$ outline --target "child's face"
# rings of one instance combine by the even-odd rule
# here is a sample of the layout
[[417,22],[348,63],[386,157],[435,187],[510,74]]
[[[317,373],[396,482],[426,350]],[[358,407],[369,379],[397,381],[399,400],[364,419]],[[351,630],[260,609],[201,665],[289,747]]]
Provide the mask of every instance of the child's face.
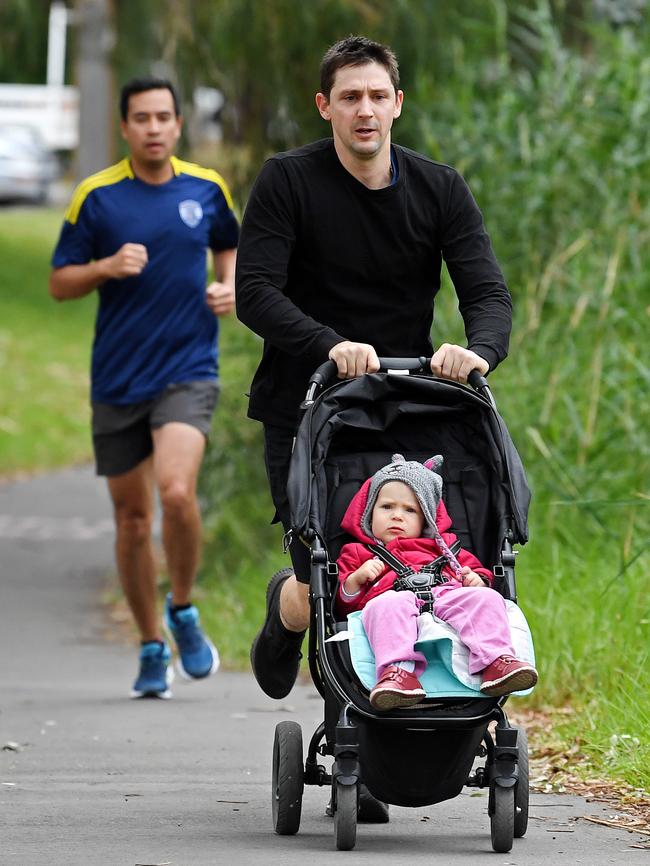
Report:
[[386,543],[398,537],[405,538],[412,538],[421,536],[424,524],[424,517],[417,498],[409,486],[399,481],[385,483],[381,488],[372,512],[371,528],[374,536],[378,539]]

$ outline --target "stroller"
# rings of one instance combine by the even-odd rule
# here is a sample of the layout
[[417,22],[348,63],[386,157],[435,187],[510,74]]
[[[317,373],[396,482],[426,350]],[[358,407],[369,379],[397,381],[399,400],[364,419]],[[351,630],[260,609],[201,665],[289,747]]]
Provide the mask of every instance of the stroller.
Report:
[[[529,801],[527,736],[524,729],[510,724],[503,708],[507,697],[432,697],[415,706],[378,714],[369,704],[369,694],[352,667],[348,641],[331,640],[348,625],[335,619],[334,600],[337,584],[336,557],[348,538],[340,526],[346,507],[365,479],[389,462],[394,451],[421,462],[436,453],[443,453],[444,496],[458,539],[495,573],[494,587],[507,599],[516,600],[513,544],[527,542],[527,512],[530,496],[523,468],[485,379],[475,371],[470,375],[470,387],[430,376],[429,359],[381,359],[381,371],[350,380],[336,380],[336,365],[330,361],[318,368],[311,378],[294,447],[287,490],[291,508],[293,543],[306,543],[311,549],[309,660],[311,676],[324,701],[324,719],[311,738],[304,763],[301,726],[286,720],[276,726],[273,753],[273,822],[276,833],[289,836],[299,830],[304,785],[332,786],[328,813],[333,815],[336,848],[350,851],[356,844],[357,820],[388,821],[387,803],[410,807],[434,804],[458,796],[464,785],[489,789],[488,809],[493,850],[510,852],[514,839],[526,834]],[[317,759],[327,755],[334,758],[330,773]],[[473,768],[477,757],[486,759],[484,765]],[[496,721],[494,734],[487,727]]]

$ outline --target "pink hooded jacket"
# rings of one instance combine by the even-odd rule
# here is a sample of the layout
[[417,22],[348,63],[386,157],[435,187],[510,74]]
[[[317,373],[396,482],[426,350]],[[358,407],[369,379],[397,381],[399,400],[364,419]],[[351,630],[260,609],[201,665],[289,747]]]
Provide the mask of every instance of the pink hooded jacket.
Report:
[[[362,609],[371,599],[384,592],[393,588],[393,583],[397,576],[387,565],[382,575],[375,581],[364,584],[353,598],[345,597],[341,592],[344,581],[365,562],[375,556],[366,545],[380,543],[364,533],[361,527],[361,520],[366,506],[371,479],[367,479],[351,500],[341,523],[342,528],[360,541],[344,544],[337,561],[339,572],[339,586],[336,599],[337,613],[343,617],[353,611]],[[416,571],[443,553],[434,538],[398,538],[386,543],[385,548]],[[493,575],[474,555],[461,548],[456,557],[462,567],[468,566],[492,585]],[[456,535],[448,531],[452,522],[444,504],[441,500],[436,513],[436,524],[445,542],[450,546],[456,541]],[[460,585],[450,567],[445,565],[441,571],[454,583]]]

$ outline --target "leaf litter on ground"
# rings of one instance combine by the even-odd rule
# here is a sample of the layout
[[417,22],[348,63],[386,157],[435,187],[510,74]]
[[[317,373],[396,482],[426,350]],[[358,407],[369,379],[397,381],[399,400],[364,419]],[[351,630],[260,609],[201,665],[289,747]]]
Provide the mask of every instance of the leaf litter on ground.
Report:
[[[510,720],[526,729],[529,740],[530,790],[545,793],[571,793],[582,797],[589,803],[601,803],[612,810],[604,818],[584,814],[580,819],[598,824],[641,834],[650,838],[650,793],[620,780],[597,777],[588,755],[582,751],[579,741],[569,745],[549,735],[558,720],[574,713],[573,708],[518,708],[509,714]],[[632,846],[644,848],[650,847],[643,844]]]

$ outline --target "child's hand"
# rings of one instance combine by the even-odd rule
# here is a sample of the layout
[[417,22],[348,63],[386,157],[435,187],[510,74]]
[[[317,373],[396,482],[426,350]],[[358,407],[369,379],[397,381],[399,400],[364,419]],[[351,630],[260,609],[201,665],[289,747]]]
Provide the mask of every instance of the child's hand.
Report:
[[359,585],[361,585],[369,581],[375,580],[386,570],[386,564],[378,558],[375,557],[364,562],[356,572],[351,576],[355,577]]
[[463,587],[485,587],[486,585],[483,579],[479,575],[474,572],[467,566],[462,568],[461,572],[463,576],[462,583]]
[[370,581],[376,580],[386,569],[386,565],[376,557],[365,562],[354,572],[348,576],[344,583],[343,588],[347,595],[355,595],[359,590],[361,586]]

